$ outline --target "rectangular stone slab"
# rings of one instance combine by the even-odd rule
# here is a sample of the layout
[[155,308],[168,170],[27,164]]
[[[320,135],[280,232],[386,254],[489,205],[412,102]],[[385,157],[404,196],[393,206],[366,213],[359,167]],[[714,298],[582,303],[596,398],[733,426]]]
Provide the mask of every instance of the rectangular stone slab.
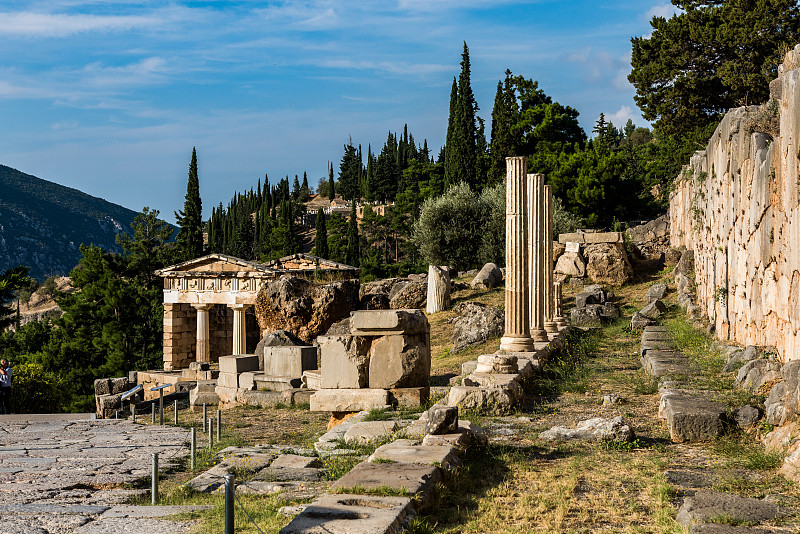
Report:
[[667,332],[644,332],[642,336],[642,343],[650,341],[670,341],[672,336]]
[[725,408],[722,404],[704,399],[700,397],[673,393],[667,393],[662,396],[663,412],[666,417],[672,441],[679,442],[708,441],[723,434],[725,430]]
[[429,333],[430,327],[425,314],[420,310],[361,310],[353,313],[351,317],[351,331],[354,335],[381,336],[389,334],[405,334],[409,335]]
[[317,348],[312,346],[276,346],[276,347],[264,347],[264,373],[271,376],[296,377],[302,377],[304,370],[317,370]]
[[657,332],[668,332],[668,328],[664,326],[650,325],[652,326],[646,326],[644,329],[644,333]]
[[[299,388],[302,384],[302,379],[299,377],[294,378],[281,376],[271,376],[262,374],[255,377],[254,382],[255,389],[271,391],[279,391],[281,392],[295,388]],[[246,387],[245,372],[240,377],[240,387]]]
[[220,373],[238,373],[250,371],[259,371],[259,358],[255,355],[229,355],[219,357],[219,367]]
[[675,346],[671,341],[667,340],[660,341],[650,341],[642,342],[640,349],[640,355],[643,355],[649,351],[656,350],[675,350]]
[[428,401],[430,394],[430,386],[422,386],[424,387],[402,388],[393,388],[389,390],[389,402],[392,406],[408,408],[418,408],[423,406]]
[[641,362],[645,372],[657,378],[663,376],[685,375],[690,372],[690,366],[688,358],[682,353],[675,351],[649,350],[641,357]]
[[280,530],[280,534],[309,534],[313,533],[340,534],[376,534],[401,533],[406,523],[415,515],[412,500],[407,497],[385,497],[345,494],[325,495],[314,501],[285,527]]
[[442,474],[440,469],[434,466],[393,463],[379,463],[361,462],[331,486],[332,491],[347,491],[353,493],[353,488],[367,491],[382,488],[388,488],[395,491],[405,491],[412,495],[418,496],[415,502],[419,503],[418,509],[424,509],[432,503],[436,484],[442,480]]
[[380,447],[369,457],[369,461],[386,460],[400,463],[436,465],[447,471],[451,471],[460,466],[461,462],[453,447],[447,446],[410,445],[408,440],[398,440]]
[[389,404],[388,391],[381,389],[370,389],[363,388],[359,389],[322,389],[310,396],[310,411],[320,411],[343,412],[367,410],[384,407]]
[[339,335],[341,336],[320,336],[318,340],[320,349],[321,371],[321,388],[326,389],[342,388],[346,389],[355,388],[364,388],[368,386],[369,361],[369,339],[362,336]]
[[225,372],[221,372],[217,379],[217,386],[221,387],[230,388],[239,388],[238,381],[239,375],[235,373]]

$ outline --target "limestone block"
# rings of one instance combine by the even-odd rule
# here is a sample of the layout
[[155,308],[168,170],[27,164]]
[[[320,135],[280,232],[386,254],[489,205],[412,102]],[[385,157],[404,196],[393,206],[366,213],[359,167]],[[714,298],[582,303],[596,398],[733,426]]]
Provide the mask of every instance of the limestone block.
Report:
[[369,383],[369,340],[363,336],[343,335],[339,336],[323,336],[318,338],[320,350],[322,376],[320,385],[322,389],[351,388],[366,388]]
[[451,388],[447,401],[448,405],[457,406],[462,409],[471,410],[479,410],[488,409],[495,413],[507,413],[512,411],[516,404],[516,397],[511,391],[501,388],[485,388],[473,386],[455,386]]
[[259,369],[258,357],[254,355],[229,355],[219,357],[219,367],[220,373],[239,373],[251,371],[258,371]]
[[415,514],[412,499],[405,497],[384,497],[364,495],[334,494],[326,494],[309,505],[285,527],[280,530],[280,534],[307,534],[311,533],[346,534],[360,533],[365,534],[382,534],[402,531],[404,526]]
[[264,373],[271,376],[295,377],[300,378],[305,370],[317,370],[317,348],[312,346],[266,346],[264,349]]
[[675,442],[708,441],[723,434],[726,426],[726,409],[722,404],[708,400],[698,396],[675,393],[662,394],[662,400],[671,438]]
[[229,388],[239,388],[239,376],[235,373],[225,372],[221,372],[217,379],[217,385],[222,387]]
[[448,434],[454,432],[458,427],[458,407],[454,406],[434,406],[426,412],[426,433],[435,435],[438,434]]
[[409,310],[362,310],[354,312],[351,317],[351,330],[354,335],[375,336],[383,336],[389,334],[425,334],[431,330],[425,313],[418,309]]
[[304,371],[301,379],[303,388],[307,388],[312,390],[316,390],[321,389],[321,372],[318,370],[311,370],[307,371]]
[[655,284],[648,289],[645,296],[645,300],[649,303],[658,300],[662,299],[665,297],[667,290],[667,284]]
[[427,403],[430,395],[430,386],[421,386],[410,388],[393,388],[389,390],[389,402],[393,407],[410,408],[419,408]]
[[580,251],[580,243],[576,242],[566,242],[564,249],[564,252],[571,253],[579,253]]
[[238,378],[238,387],[250,390],[257,389],[256,385],[256,381],[263,378],[265,376],[264,373],[250,371],[241,373]]
[[621,232],[579,232],[575,233],[559,234],[558,239],[560,243],[576,242],[577,243],[625,243]]
[[567,275],[580,278],[584,277],[586,273],[586,265],[582,256],[576,252],[567,252],[558,258],[554,271],[557,274]]
[[[254,383],[254,387],[249,389],[256,389],[268,391],[283,391],[301,387],[302,383],[302,378],[280,377],[276,377],[263,374],[259,374],[255,376]],[[246,373],[243,373],[240,377],[239,386],[246,389],[247,383],[242,380]]]
[[247,390],[244,395],[244,403],[251,406],[270,407],[274,407],[279,404],[284,404],[285,402],[284,398],[281,392],[257,390]]
[[[376,339],[372,342],[369,353],[369,388],[401,388],[427,386],[429,380],[431,360],[428,334],[418,334],[416,335],[386,335]],[[323,371],[323,387],[325,387],[325,371]]]
[[415,502],[419,502],[419,509],[423,510],[432,504],[435,492],[435,485],[442,481],[442,473],[438,467],[427,465],[377,463],[363,462],[358,464],[349,472],[332,484],[331,491],[345,491],[357,488],[368,491],[388,488],[394,491],[404,491],[415,496]]
[[371,463],[377,460],[388,460],[405,464],[419,464],[436,465],[447,471],[452,471],[460,466],[461,462],[454,448],[449,446],[435,446],[411,445],[409,440],[397,440],[380,447],[368,458]]
[[101,378],[99,379],[95,379],[94,386],[95,396],[107,395],[111,394],[111,386],[110,379],[106,378]]
[[228,387],[217,385],[215,391],[219,398],[220,403],[225,403],[225,404],[237,402],[237,395],[240,389],[236,388]]
[[389,404],[388,391],[384,389],[321,389],[310,396],[310,411],[352,412],[384,407]]
[[676,521],[687,528],[699,523],[706,523],[715,518],[724,517],[729,518],[733,521],[755,523],[772,520],[785,515],[779,508],[777,503],[767,499],[758,499],[742,497],[728,493],[721,493],[710,491],[698,491],[691,496],[686,497],[677,514]]
[[558,426],[554,427],[539,434],[539,438],[546,441],[600,441],[604,439],[610,439],[618,441],[632,441],[635,437],[634,432],[621,415],[607,420],[599,417],[581,421],[573,428]]
[[666,306],[660,299],[656,299],[649,302],[639,313],[644,316],[651,319],[655,319],[668,310]]
[[397,429],[397,425],[396,421],[389,420],[387,421],[376,421],[360,422],[356,423],[347,430],[344,435],[345,443],[366,444],[383,440]]
[[191,406],[201,406],[202,404],[215,405],[219,404],[220,400],[219,396],[215,393],[215,385],[210,391],[202,389],[199,387],[190,390],[189,399]]
[[295,405],[310,405],[310,396],[314,393],[312,390],[301,388],[295,388],[282,391],[281,393],[284,399],[284,404]]
[[475,372],[464,379],[464,385],[479,386],[485,388],[508,388],[516,399],[522,399],[523,391],[520,381],[520,375],[516,373],[509,374],[481,373]]
[[470,374],[476,370],[478,363],[477,361],[467,361],[462,364],[461,371],[461,375],[466,375]]
[[459,427],[452,432],[445,434],[429,434],[425,436],[422,442],[422,445],[427,446],[449,446],[461,450],[468,448],[471,442],[470,434],[468,430]]

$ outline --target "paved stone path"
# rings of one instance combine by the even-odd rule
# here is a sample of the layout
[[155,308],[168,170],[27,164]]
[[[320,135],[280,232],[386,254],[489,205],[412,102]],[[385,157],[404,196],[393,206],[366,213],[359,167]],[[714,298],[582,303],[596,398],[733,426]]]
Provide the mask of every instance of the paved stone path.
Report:
[[126,420],[93,420],[86,414],[28,415],[0,416],[0,530],[6,534],[36,534],[142,532],[161,534],[187,531],[192,523],[170,521],[157,518],[185,511],[185,507],[122,506],[130,497],[147,491],[122,488],[144,478],[149,480],[152,453],[159,452],[159,468],[164,469],[189,452],[187,446],[189,431],[180,427],[139,425]]

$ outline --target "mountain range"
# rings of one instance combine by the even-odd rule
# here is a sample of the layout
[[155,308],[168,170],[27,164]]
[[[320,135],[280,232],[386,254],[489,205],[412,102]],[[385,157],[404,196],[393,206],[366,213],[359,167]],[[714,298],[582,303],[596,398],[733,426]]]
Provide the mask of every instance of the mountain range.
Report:
[[115,240],[117,233],[130,231],[130,226],[137,212],[71,188],[30,175],[0,164],[0,272],[19,265],[29,266],[30,275],[42,282],[48,276],[68,274],[82,257],[79,248],[80,244],[93,244],[112,251],[120,250]]

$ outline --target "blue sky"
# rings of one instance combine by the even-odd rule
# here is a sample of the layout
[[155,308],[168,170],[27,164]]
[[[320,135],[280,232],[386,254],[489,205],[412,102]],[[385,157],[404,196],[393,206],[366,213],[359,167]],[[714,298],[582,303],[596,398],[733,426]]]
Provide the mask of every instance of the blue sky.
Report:
[[312,186],[326,173],[328,160],[338,165],[347,139],[380,150],[389,131],[401,131],[405,122],[419,144],[425,138],[435,154],[444,142],[451,82],[458,73],[463,40],[468,43],[472,64],[472,85],[488,130],[496,85],[506,69],[539,81],[542,89],[556,100],[579,110],[582,127],[589,132],[601,112],[619,127],[629,119],[646,127],[633,101],[634,89],[625,79],[630,69],[630,37],[649,34],[651,17],[675,12],[668,0],[605,1],[601,0],[477,0],[227,1],[7,0],[0,4],[0,163],[140,211],[145,205],[159,210],[164,218],[174,223],[173,212],[182,208],[191,149],[196,146],[205,217],[218,202],[226,204],[235,191],[249,189],[268,173],[273,184],[282,176],[307,173]]

